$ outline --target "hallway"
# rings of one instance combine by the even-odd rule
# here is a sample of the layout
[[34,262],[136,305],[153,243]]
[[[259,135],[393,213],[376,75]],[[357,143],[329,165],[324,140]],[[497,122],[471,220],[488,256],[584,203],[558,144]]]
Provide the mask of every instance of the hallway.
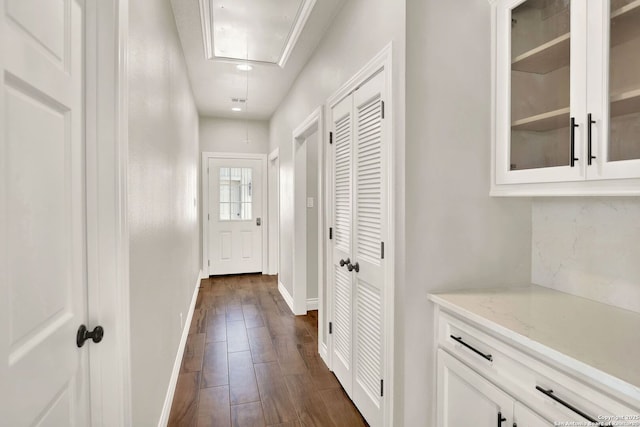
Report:
[[317,353],[317,311],[312,311],[306,316],[293,316],[277,289],[277,276],[256,275],[221,276],[202,280],[171,411],[169,426],[298,426],[347,427],[366,426],[365,422]]

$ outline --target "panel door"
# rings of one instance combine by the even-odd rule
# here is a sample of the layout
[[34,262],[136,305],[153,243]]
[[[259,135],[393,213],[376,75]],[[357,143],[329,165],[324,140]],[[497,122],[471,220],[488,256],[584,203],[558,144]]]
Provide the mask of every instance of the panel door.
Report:
[[437,398],[438,418],[437,425],[441,427],[481,427],[512,426],[514,402],[512,398],[458,360],[439,348],[437,364],[438,373]]
[[84,2],[77,0],[0,0],[0,200],[0,402],[1,424],[9,426],[89,426],[88,346],[78,349],[74,339],[79,325],[86,322],[87,285],[84,187],[83,36]]
[[550,427],[554,426],[554,423],[548,421],[537,414],[530,409],[519,402],[516,402],[514,408],[514,421],[517,425],[517,427]]
[[209,159],[208,165],[209,195],[208,223],[209,267],[209,275],[219,275],[262,272],[262,248],[262,161],[251,159]]
[[354,366],[353,401],[372,427],[383,425],[383,401],[382,382],[384,371],[384,297],[386,273],[382,250],[382,245],[387,235],[387,173],[389,135],[383,120],[384,73],[380,72],[354,92],[354,125],[353,164],[354,182],[353,249],[352,264],[357,264],[358,268],[352,271],[354,287],[354,338],[353,342]]
[[496,180],[497,184],[579,181],[585,179],[586,161],[584,149],[586,137],[587,19],[587,0],[499,0],[497,11],[497,35]]
[[333,284],[333,301],[332,332],[333,336],[332,357],[332,367],[335,374],[340,381],[347,394],[352,395],[352,379],[353,351],[352,347],[353,331],[353,299],[352,276],[347,267],[351,261],[352,253],[353,192],[352,183],[353,117],[352,112],[354,96],[350,95],[333,108],[330,115],[331,127],[334,136],[333,149],[333,231],[331,267],[331,280]]

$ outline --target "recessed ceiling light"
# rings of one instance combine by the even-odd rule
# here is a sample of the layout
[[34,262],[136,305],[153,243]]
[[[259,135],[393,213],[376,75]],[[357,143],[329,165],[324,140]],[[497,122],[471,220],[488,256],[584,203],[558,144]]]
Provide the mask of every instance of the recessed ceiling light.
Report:
[[239,64],[235,67],[239,70],[244,71],[249,71],[253,69],[253,68],[251,65],[247,64]]
[[232,111],[237,112],[239,112],[243,110],[239,107],[234,107],[233,106]]

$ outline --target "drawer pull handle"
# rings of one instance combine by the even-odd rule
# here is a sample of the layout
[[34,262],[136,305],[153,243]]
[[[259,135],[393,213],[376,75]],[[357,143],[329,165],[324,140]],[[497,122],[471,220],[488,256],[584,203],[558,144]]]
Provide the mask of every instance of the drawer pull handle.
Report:
[[462,337],[457,337],[453,335],[450,335],[451,338],[457,342],[471,350],[484,358],[489,361],[493,361],[493,358],[491,354],[485,354],[470,345],[466,343],[462,340]]
[[569,403],[558,397],[553,394],[553,389],[546,390],[539,386],[536,386],[536,389],[548,397],[559,403],[584,418],[593,423],[598,423],[600,422],[587,414]]

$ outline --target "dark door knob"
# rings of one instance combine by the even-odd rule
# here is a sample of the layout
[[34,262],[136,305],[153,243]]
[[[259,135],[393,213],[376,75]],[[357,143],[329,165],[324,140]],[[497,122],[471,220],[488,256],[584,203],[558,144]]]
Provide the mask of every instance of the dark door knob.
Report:
[[346,260],[342,259],[339,262],[340,266],[343,267],[346,265],[350,265],[350,260],[348,257]]
[[356,270],[354,271],[359,272],[359,263],[357,262],[354,264],[350,264],[350,262],[347,266],[348,270],[351,271]]
[[79,348],[83,346],[85,341],[89,339],[92,339],[94,343],[99,343],[103,339],[104,333],[104,329],[100,326],[96,326],[93,331],[89,331],[84,324],[78,328],[76,343]]

